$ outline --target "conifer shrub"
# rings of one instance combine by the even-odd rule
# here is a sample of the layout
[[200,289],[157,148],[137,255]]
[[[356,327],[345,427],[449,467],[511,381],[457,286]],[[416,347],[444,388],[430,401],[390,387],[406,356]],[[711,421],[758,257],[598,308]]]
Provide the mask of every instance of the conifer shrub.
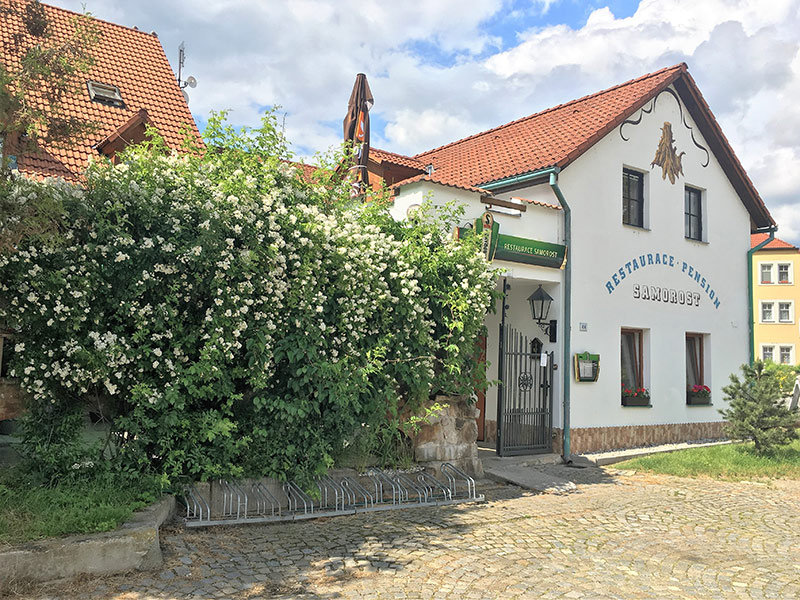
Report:
[[767,454],[797,438],[798,434],[795,427],[798,417],[796,410],[791,411],[782,398],[780,378],[775,370],[766,368],[765,362],[758,360],[752,365],[742,364],[742,379],[735,374],[730,375],[731,383],[723,389],[729,407],[719,411],[727,421],[726,428],[729,436],[735,439],[750,440],[754,443],[754,451],[759,454]]

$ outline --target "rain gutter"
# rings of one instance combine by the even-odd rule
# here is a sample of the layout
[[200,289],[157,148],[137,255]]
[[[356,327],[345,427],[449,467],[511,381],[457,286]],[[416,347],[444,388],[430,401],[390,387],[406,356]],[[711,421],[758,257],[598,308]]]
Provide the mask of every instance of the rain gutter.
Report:
[[753,365],[755,357],[755,350],[754,329],[755,325],[754,318],[754,297],[753,274],[753,254],[771,242],[774,238],[778,226],[769,226],[766,231],[769,235],[765,240],[749,250],[747,254],[748,280],[748,318],[749,340],[749,363]]
[[571,210],[558,184],[558,175],[560,171],[560,167],[555,166],[479,185],[479,187],[490,191],[549,178],[548,182],[564,211],[565,235],[565,244],[568,253],[565,270],[564,310],[562,374],[563,378],[563,445],[562,458],[566,464],[571,462],[570,408],[571,368],[570,352],[571,334],[571,295],[572,291],[571,246]]

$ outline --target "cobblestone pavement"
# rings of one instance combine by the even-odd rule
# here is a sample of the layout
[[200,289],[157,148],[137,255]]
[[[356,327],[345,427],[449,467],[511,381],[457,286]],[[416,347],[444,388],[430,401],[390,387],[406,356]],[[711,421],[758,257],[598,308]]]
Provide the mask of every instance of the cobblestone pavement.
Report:
[[119,600],[142,600],[176,598],[351,598],[368,599],[439,598],[632,598],[800,598],[800,482],[731,483],[629,473],[599,468],[573,469],[555,465],[556,474],[576,482],[578,490],[565,494],[529,494],[518,488],[485,482],[477,490],[487,495],[488,503],[402,510],[291,523],[208,530],[169,529],[163,535],[166,564],[157,572],[79,581],[31,591],[38,598],[113,598]]

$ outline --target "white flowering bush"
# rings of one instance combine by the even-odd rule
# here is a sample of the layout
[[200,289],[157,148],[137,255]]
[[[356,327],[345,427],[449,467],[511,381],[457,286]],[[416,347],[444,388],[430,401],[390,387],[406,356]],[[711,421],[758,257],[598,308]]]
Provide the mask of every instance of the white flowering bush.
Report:
[[[13,368],[29,398],[23,448],[31,462],[52,475],[88,461],[108,460],[120,469],[203,479],[224,475],[308,476],[326,469],[364,424],[395,419],[401,406],[414,410],[435,391],[463,393],[486,382],[476,356],[476,339],[491,299],[493,280],[475,242],[457,242],[439,234],[447,224],[436,219],[404,225],[394,223],[377,201],[365,207],[351,203],[345,183],[305,181],[297,168],[279,158],[288,154],[271,118],[253,132],[235,135],[218,115],[208,122],[208,152],[169,153],[157,140],[127,151],[119,165],[98,164],[89,168],[85,186],[17,179],[1,191],[34,204],[37,198],[57,198],[64,215],[60,235],[25,237],[0,256],[0,320],[17,332]],[[86,449],[80,442],[81,421],[87,409],[105,416],[113,425],[104,449]]]

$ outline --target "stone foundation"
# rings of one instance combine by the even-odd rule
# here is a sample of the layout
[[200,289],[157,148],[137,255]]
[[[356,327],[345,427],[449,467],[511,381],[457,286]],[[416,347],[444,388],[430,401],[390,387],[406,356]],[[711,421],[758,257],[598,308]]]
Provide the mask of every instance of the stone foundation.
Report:
[[[571,453],[576,454],[683,442],[705,439],[725,439],[723,428],[724,422],[712,422],[690,423],[609,427],[571,428]],[[553,452],[562,454],[562,431],[554,428]]]
[[434,400],[439,403],[449,405],[439,415],[430,419],[430,423],[422,425],[420,431],[413,439],[414,460],[438,476],[442,463],[448,462],[469,474],[478,477],[483,477],[483,470],[477,449],[477,427],[476,418],[480,415],[476,405],[468,403],[465,398],[459,398],[439,396]]

